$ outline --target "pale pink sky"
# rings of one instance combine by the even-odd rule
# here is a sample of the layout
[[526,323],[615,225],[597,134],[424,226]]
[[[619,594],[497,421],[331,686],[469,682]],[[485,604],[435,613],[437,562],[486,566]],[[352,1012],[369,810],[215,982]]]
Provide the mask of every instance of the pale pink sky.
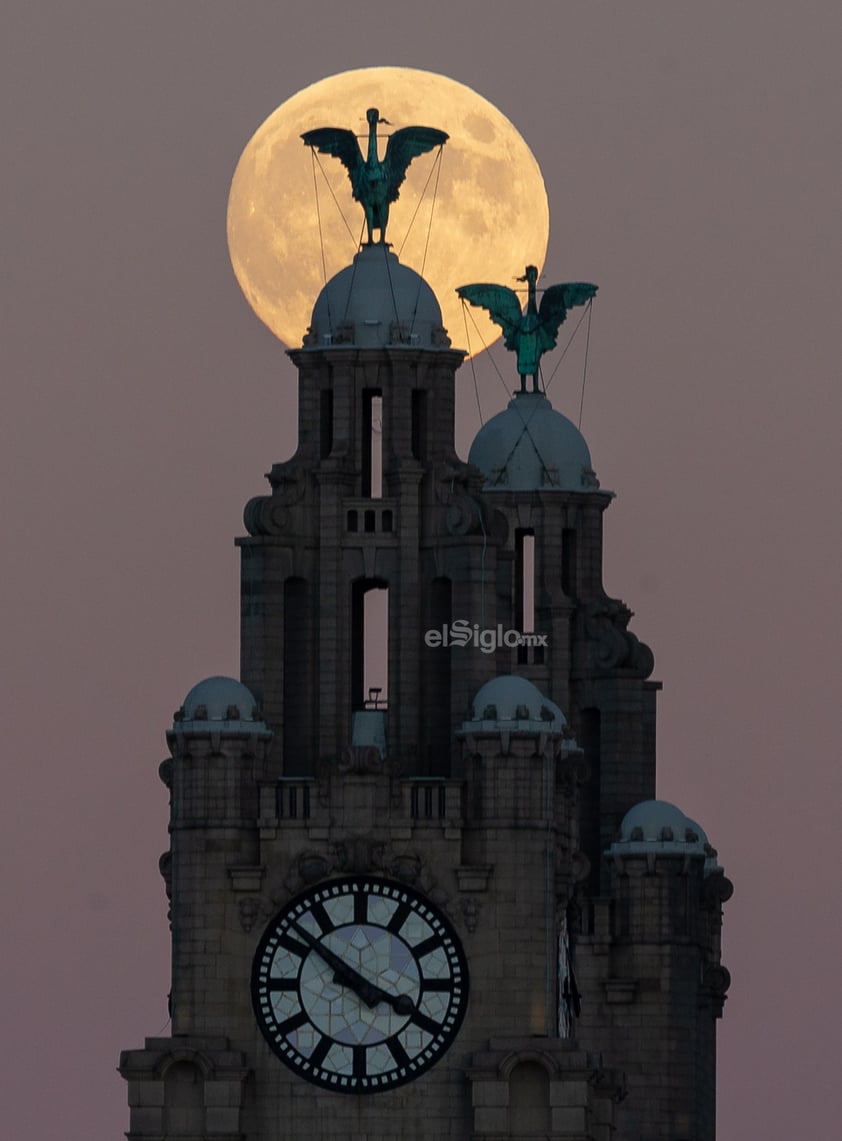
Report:
[[[16,1141],[111,1141],[127,1128],[126,1089],[115,1073],[119,1052],[167,1028],[168,934],[157,858],[166,845],[167,796],[156,775],[173,711],[200,676],[237,670],[237,566],[232,546],[245,500],[264,489],[262,473],[293,450],[295,373],[278,345],[247,309],[228,265],[224,224],[227,189],[242,146],[272,109],[303,85],[347,68],[396,63],[443,72],[475,88],[510,116],[534,150],[548,183],[552,231],[546,279],[597,281],[584,426],[600,481],[620,494],[606,517],[606,586],[636,610],[633,629],[653,647],[663,688],[659,726],[659,791],[704,825],[737,889],[725,912],[724,959],[734,979],[720,1031],[719,1141],[827,1136],[838,1123],[840,961],[839,562],[840,92],[842,9],[828,2],[630,3],[321,2],[6,1],[0,27],[3,422],[3,843],[4,1125]],[[468,370],[461,381],[460,444],[464,455],[478,422]],[[550,396],[576,418],[579,374],[557,377]],[[486,417],[504,404],[496,374],[478,364]]]

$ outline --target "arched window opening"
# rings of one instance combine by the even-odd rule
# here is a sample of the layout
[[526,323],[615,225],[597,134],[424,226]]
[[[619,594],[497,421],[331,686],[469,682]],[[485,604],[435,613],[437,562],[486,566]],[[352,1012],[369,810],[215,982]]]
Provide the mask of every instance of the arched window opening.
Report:
[[325,459],[331,454],[333,447],[333,418],[334,414],[333,391],[329,389],[323,389],[320,395],[320,458]]
[[304,579],[296,577],[285,580],[284,587],[283,673],[283,743],[284,769],[285,775],[300,775],[307,772],[312,752],[310,707],[312,684],[314,649],[312,643],[311,602],[308,585]]
[[[446,777],[451,775],[450,767],[452,742],[451,661],[452,648],[441,644],[432,645],[424,638],[421,651],[421,710],[435,710],[435,715],[422,718],[419,727],[419,748],[417,770],[419,776]],[[440,635],[449,628],[452,622],[452,584],[450,578],[436,577],[430,584],[425,622],[425,632],[430,631]]]
[[411,447],[413,457],[421,462],[427,458],[427,391],[415,388],[412,392],[411,419]]
[[517,529],[516,534],[516,568],[517,614],[518,628],[521,633],[534,633],[535,585],[535,538],[533,529]]
[[164,1080],[164,1134],[166,1138],[194,1137],[204,1134],[204,1077],[196,1066],[188,1062],[177,1062],[167,1069]]
[[382,498],[382,447],[383,425],[383,403],[382,394],[379,389],[364,389],[362,395],[362,431],[361,448],[362,470],[362,495],[371,498]]
[[602,836],[600,828],[601,810],[601,711],[597,708],[589,707],[581,711],[577,736],[585,756],[587,777],[580,790],[580,844],[590,863],[590,872],[587,890],[595,896],[600,894],[600,874],[605,862],[601,858],[601,854],[611,840],[611,836]]
[[577,552],[576,531],[571,528],[564,528],[562,534],[561,582],[563,593],[570,599],[575,599],[577,594],[577,579],[576,570]]
[[544,1067],[536,1061],[520,1062],[513,1070],[509,1079],[509,1133],[519,1136],[547,1136],[551,1129],[551,1115],[549,1101],[549,1076]]
[[389,621],[389,594],[387,582],[377,579],[359,579],[352,586],[352,659],[351,663],[352,707],[355,711],[367,709],[385,709],[388,701]]

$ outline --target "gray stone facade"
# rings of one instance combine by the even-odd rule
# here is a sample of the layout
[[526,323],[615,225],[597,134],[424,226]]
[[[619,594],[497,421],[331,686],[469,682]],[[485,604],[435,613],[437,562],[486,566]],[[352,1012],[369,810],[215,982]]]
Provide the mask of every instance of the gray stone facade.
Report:
[[[715,1134],[715,1021],[721,1014],[729,977],[720,963],[721,906],[731,889],[709,846],[689,825],[621,828],[631,808],[655,798],[655,700],[652,653],[629,631],[630,610],[602,590],[602,524],[611,496],[594,484],[587,490],[485,488],[485,475],[456,457],[453,440],[455,380],[463,356],[444,342],[417,346],[396,321],[393,344],[359,347],[353,332],[290,353],[299,371],[299,447],[292,459],[271,468],[270,494],[248,503],[242,540],[242,679],[260,710],[185,708],[168,736],[171,758],[161,769],[171,797],[171,845],[161,864],[172,902],[172,1034],[121,1054],[120,1071],[128,1081],[131,1140],[382,1141],[512,1141],[537,1137],[601,1141],[711,1141]],[[320,1089],[293,1073],[272,1053],[256,1025],[249,988],[256,945],[269,920],[302,890],[338,876],[372,874],[413,886],[452,921],[467,956],[471,987],[467,1016],[452,1046],[430,1071],[395,1090],[351,1095]],[[367,589],[388,586],[388,706],[375,712],[387,745],[353,742],[354,713],[372,711],[362,687],[362,605]],[[534,539],[534,631],[546,636],[546,646],[452,647],[429,645],[424,634],[462,619],[488,630],[520,629],[524,614],[522,537]],[[564,725],[547,710],[473,707],[480,687],[505,674],[526,679],[564,713]],[[371,494],[371,399],[382,399],[382,494]]]

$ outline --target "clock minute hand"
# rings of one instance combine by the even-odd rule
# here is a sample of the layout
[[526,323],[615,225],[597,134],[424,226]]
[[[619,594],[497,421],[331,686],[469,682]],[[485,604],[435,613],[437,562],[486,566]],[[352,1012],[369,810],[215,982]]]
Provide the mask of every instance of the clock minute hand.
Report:
[[365,978],[343,959],[327,947],[318,939],[294,921],[291,926],[297,933],[334,971],[335,980],[350,988],[371,1008],[385,1001],[399,1014],[409,1014],[415,1009],[413,1001],[406,995],[392,995]]
[[291,926],[296,932],[335,972],[335,979],[354,990],[369,1005],[373,1005],[364,992],[371,986],[354,968],[338,955],[325,946],[321,941],[294,921]]

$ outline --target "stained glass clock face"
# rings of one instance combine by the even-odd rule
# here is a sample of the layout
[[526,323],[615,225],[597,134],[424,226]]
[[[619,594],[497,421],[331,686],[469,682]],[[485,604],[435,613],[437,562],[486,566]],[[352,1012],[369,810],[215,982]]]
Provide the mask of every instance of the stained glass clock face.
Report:
[[412,1080],[436,1063],[452,1043],[464,1017],[468,996],[468,973],[464,954],[450,922],[421,894],[401,884],[376,877],[348,877],[321,884],[296,897],[270,924],[259,943],[252,974],[252,1000],[258,1023],[272,1050],[292,1069],[311,1082],[339,1092],[360,1093],[390,1089]]

